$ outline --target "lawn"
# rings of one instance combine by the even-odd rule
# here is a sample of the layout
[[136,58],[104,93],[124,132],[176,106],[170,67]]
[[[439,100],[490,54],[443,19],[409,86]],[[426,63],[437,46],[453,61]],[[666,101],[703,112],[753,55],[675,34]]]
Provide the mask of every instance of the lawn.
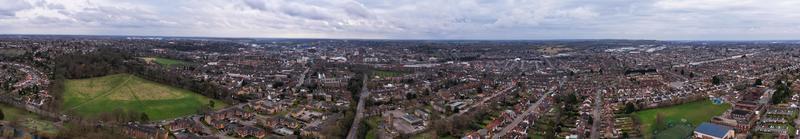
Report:
[[100,77],[84,79],[69,80],[65,82],[64,103],[62,108],[66,111],[71,111],[83,116],[96,116],[101,113],[106,112],[111,112],[117,109],[127,111],[145,112],[151,120],[160,120],[174,118],[194,114],[198,110],[208,105],[209,101],[215,101],[215,109],[219,109],[228,105],[218,100],[214,100],[187,90],[169,86],[146,80],[130,74],[117,74]]
[[668,107],[644,110],[645,111],[639,111],[634,113],[641,121],[645,138],[651,138],[653,133],[653,126],[656,121],[656,115],[660,113],[664,118],[665,123],[681,123],[685,122],[692,125],[692,129],[696,126],[703,122],[705,122],[716,116],[720,115],[731,107],[729,104],[722,104],[716,105],[711,103],[713,102],[709,100],[705,100],[703,101],[699,101]]
[[183,65],[191,63],[185,61],[172,59],[155,57],[149,57],[147,58],[142,58],[145,60],[149,62],[154,62],[162,66],[169,67],[179,65]]

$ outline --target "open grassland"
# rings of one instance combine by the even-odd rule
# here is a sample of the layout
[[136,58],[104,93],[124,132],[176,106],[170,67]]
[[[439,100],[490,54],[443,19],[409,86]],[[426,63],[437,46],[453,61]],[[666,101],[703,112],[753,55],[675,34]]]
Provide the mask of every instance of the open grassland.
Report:
[[127,111],[145,112],[151,120],[160,120],[167,119],[194,114],[198,110],[208,106],[209,101],[215,101],[215,109],[223,108],[226,104],[220,101],[211,99],[187,90],[173,87],[146,80],[129,74],[118,74],[86,79],[68,80],[65,84],[64,104],[63,107],[66,111],[72,111],[83,116],[95,116],[103,112],[111,112],[117,109]]
[[698,101],[667,107],[639,111],[634,113],[640,121],[645,138],[652,138],[657,115],[662,114],[664,123],[683,124],[691,124],[691,129],[703,122],[709,121],[710,119],[723,113],[731,107],[729,104],[721,104],[715,105],[709,100],[702,101]]
[[168,67],[172,66],[189,64],[190,63],[185,61],[172,59],[164,58],[152,57],[148,57],[146,58],[141,58],[148,62],[153,62],[162,66]]

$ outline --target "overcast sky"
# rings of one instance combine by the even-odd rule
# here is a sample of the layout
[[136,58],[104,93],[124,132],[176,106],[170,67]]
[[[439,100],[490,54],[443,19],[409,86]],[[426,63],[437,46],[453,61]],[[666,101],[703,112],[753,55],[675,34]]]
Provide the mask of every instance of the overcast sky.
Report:
[[800,39],[800,0],[0,0],[0,34],[47,34],[181,36],[236,37],[317,38],[413,39],[651,39],[674,40],[753,40],[776,39]]

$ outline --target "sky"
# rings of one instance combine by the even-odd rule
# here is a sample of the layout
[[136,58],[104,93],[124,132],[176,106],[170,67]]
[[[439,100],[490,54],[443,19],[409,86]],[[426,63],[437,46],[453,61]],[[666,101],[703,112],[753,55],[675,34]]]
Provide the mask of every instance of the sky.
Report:
[[433,39],[525,40],[550,39],[647,39],[670,40],[796,40],[800,34],[800,0],[0,0],[0,34],[49,34],[104,35],[171,36],[280,38]]

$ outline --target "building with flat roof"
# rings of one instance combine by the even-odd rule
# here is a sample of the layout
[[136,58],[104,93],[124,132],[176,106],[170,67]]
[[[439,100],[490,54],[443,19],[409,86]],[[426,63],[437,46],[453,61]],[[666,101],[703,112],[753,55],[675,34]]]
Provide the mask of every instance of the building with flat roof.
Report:
[[734,138],[735,134],[735,132],[732,127],[725,126],[706,122],[705,122],[701,124],[694,130],[694,138],[701,139],[730,139]]

